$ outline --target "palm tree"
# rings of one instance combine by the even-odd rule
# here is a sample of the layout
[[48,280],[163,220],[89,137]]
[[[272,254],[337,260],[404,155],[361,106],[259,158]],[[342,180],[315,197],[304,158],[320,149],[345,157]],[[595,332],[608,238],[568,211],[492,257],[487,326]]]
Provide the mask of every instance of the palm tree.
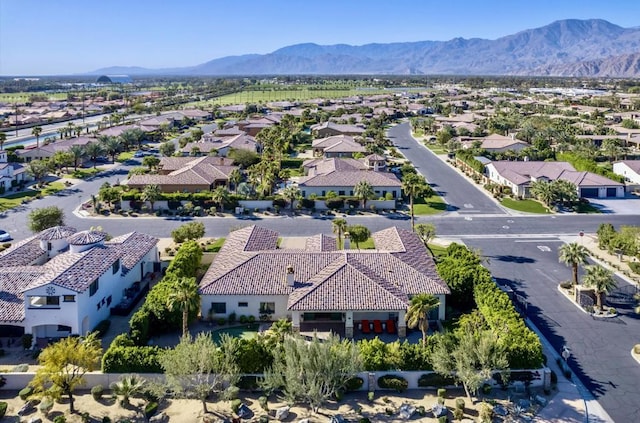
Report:
[[115,162],[115,157],[119,152],[121,148],[122,144],[120,140],[116,137],[112,137],[108,136],[103,140],[102,136],[98,138],[101,142],[105,152],[112,157],[112,161]]
[[183,336],[188,336],[188,320],[190,311],[198,309],[200,305],[200,297],[198,293],[198,286],[194,278],[188,278],[184,277],[179,279],[173,290],[170,293],[167,299],[168,308],[173,311],[175,308],[179,308],[182,312],[182,328]]
[[537,199],[542,202],[548,207],[554,202],[556,198],[556,194],[554,189],[551,183],[543,180],[532,182],[530,186],[530,193]]
[[212,193],[212,200],[213,202],[218,204],[220,208],[220,212],[223,213],[224,202],[228,199],[228,190],[223,186],[218,186]]
[[151,208],[151,212],[154,213],[154,203],[162,197],[162,193],[160,187],[156,184],[150,184],[145,186],[141,194],[141,200],[150,202]]
[[342,238],[346,230],[347,224],[347,223],[346,219],[341,218],[337,218],[332,221],[332,225],[333,233],[335,233],[338,237],[338,242],[339,248],[342,248]]
[[80,145],[73,145],[69,148],[69,152],[72,154],[73,158],[74,166],[74,171],[77,170],[78,165],[80,160],[86,155],[86,152],[84,147]]
[[39,146],[39,137],[42,132],[42,127],[38,126],[35,126],[32,130],[32,135],[36,137],[36,148],[40,147]]
[[602,310],[602,300],[603,294],[607,294],[617,287],[617,283],[613,276],[612,272],[600,266],[594,265],[585,267],[585,274],[583,278],[583,285],[588,288],[592,288],[595,292],[598,309]]
[[361,180],[361,181],[357,183],[354,187],[354,194],[358,199],[362,201],[362,209],[366,209],[366,201],[375,197],[375,193],[372,186],[369,182],[365,180]]
[[291,210],[293,211],[295,201],[301,198],[301,194],[300,190],[297,186],[289,185],[282,190],[282,195],[290,204]]
[[419,294],[412,297],[405,318],[408,327],[413,328],[417,327],[421,330],[423,346],[427,345],[428,318],[430,311],[439,307],[440,303],[438,299],[434,296],[429,294]]
[[565,244],[559,248],[559,261],[567,265],[572,267],[573,277],[573,285],[578,285],[578,268],[580,264],[587,264],[588,251],[584,246],[574,242],[574,243]]
[[86,154],[90,157],[93,162],[93,166],[95,170],[96,167],[96,163],[97,157],[98,157],[104,152],[101,144],[100,144],[96,142],[92,142],[85,145],[85,150]]
[[130,404],[129,399],[142,391],[142,389],[146,383],[146,380],[143,379],[136,375],[129,375],[121,377],[119,382],[114,382],[110,387],[114,394],[122,397],[121,402],[120,401],[121,406],[129,406]]
[[229,182],[233,184],[234,189],[234,193],[238,194],[237,193],[237,189],[238,185],[242,179],[242,174],[240,170],[236,168],[231,171],[228,177]]
[[422,194],[425,190],[426,182],[423,176],[419,175],[415,173],[410,173],[405,175],[402,181],[402,189],[409,198],[410,203],[410,207],[411,225],[412,229],[415,230],[414,219],[414,199]]

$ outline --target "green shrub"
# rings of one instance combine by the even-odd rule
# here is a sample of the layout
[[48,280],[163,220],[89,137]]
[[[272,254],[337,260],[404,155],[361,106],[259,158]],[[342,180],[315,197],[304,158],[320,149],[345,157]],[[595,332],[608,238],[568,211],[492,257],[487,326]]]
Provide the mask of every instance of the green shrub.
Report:
[[47,416],[53,407],[54,403],[52,399],[48,397],[44,397],[40,403],[38,409],[39,407],[40,412]]
[[66,423],[66,417],[63,415],[59,415],[54,418],[53,423]]
[[458,409],[464,410],[465,408],[465,403],[464,399],[460,398],[457,398],[455,401],[455,408]]
[[223,317],[221,317],[217,319],[217,324],[220,326],[222,326],[226,324],[226,319]]
[[155,414],[158,408],[158,403],[156,402],[150,402],[145,406],[144,413],[146,418],[148,419]]
[[269,411],[268,402],[268,398],[265,396],[261,396],[258,398],[258,402],[260,406],[263,410],[267,412]]
[[344,206],[344,200],[341,198],[333,198],[331,199],[327,199],[325,200],[325,204],[329,209],[334,210],[338,210],[343,208]]
[[386,389],[393,389],[399,392],[404,392],[408,387],[408,381],[401,376],[393,375],[385,375],[378,378],[378,387]]
[[227,392],[228,399],[234,399],[238,398],[240,388],[236,386],[228,386],[226,394]]
[[628,265],[633,272],[637,274],[640,274],[640,262],[630,262]]
[[247,323],[251,324],[255,322],[256,319],[255,316],[251,315],[250,314],[247,318]]
[[230,324],[231,324],[235,323],[237,316],[235,312],[233,312],[228,315],[228,320]]
[[238,320],[240,324],[245,324],[249,321],[248,320],[247,316],[243,315],[241,315]]
[[102,423],[111,423],[111,421],[110,417],[106,416],[105,415],[102,419]]
[[492,389],[492,386],[488,384],[484,384],[482,387],[482,390],[483,394],[487,395],[491,393]]
[[24,349],[28,349],[31,348],[33,341],[33,335],[31,334],[23,334],[21,338],[21,342]]
[[367,398],[369,402],[373,402],[375,398],[375,392],[373,391],[369,391],[367,395]]
[[18,394],[21,400],[25,401],[29,399],[29,398],[33,393],[33,388],[29,386],[26,387],[19,391],[19,394]]
[[102,371],[105,373],[162,373],[162,368],[159,362],[159,357],[163,350],[157,346],[144,346],[122,347],[118,346],[114,347],[110,346],[102,357]]
[[348,391],[356,391],[360,389],[363,385],[365,381],[361,378],[356,376],[351,378],[345,383],[345,389]]
[[437,390],[437,396],[441,398],[444,398],[446,394],[446,389],[442,388],[441,388]]
[[453,410],[453,415],[454,419],[458,420],[462,420],[464,417],[464,409],[457,408]]
[[335,400],[338,402],[342,401],[342,400],[344,397],[344,392],[341,390],[337,390],[334,394]]
[[361,423],[370,423],[370,419],[366,417],[361,417],[358,422]]
[[243,402],[239,399],[234,399],[233,401],[232,399],[230,406],[233,413],[237,414],[238,411],[242,403]]
[[269,417],[265,415],[264,415],[260,416],[260,417],[258,421],[260,423],[268,423],[269,421]]
[[104,389],[102,385],[97,385],[91,388],[91,394],[94,400],[98,401],[99,400],[102,398],[104,391]]
[[236,385],[240,390],[251,391],[258,389],[259,385],[257,376],[241,376]]
[[448,376],[444,376],[437,373],[429,373],[421,376],[418,381],[418,386],[421,387],[436,387],[436,388],[454,385],[455,381],[452,377]]
[[5,416],[8,405],[8,403],[3,401],[0,401],[0,419],[1,419]]
[[445,403],[445,399],[442,397],[437,397],[437,403],[441,405],[444,405]]

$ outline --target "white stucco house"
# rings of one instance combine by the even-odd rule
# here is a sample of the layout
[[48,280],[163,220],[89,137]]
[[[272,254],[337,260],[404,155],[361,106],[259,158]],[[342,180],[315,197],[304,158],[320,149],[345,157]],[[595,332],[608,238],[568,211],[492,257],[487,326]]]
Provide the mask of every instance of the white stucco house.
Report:
[[34,342],[76,334],[83,335],[93,330],[98,323],[110,316],[110,310],[138,290],[149,274],[159,270],[159,257],[156,246],[158,239],[145,234],[133,232],[107,240],[107,233],[93,230],[78,232],[72,227],[52,227],[16,244],[0,254],[0,331],[15,333],[21,329],[27,334],[33,334]]
[[624,160],[613,164],[613,172],[624,177],[626,181],[627,181],[633,184],[640,184],[640,160]]
[[578,196],[586,198],[614,198],[625,197],[625,188],[623,184],[593,173],[584,171],[576,171],[572,165],[566,162],[522,161],[493,161],[485,166],[486,176],[493,182],[510,187],[515,195],[521,198],[526,198],[530,197],[529,189],[532,182],[543,180],[550,182],[558,179],[569,181],[576,186]]
[[7,156],[7,152],[3,150],[0,150],[0,187],[2,187],[4,192],[8,192],[13,187],[24,181],[32,179],[28,175],[24,166],[19,163],[8,163]]
[[336,239],[322,234],[306,238],[303,249],[278,248],[278,233],[258,226],[250,226],[232,232],[200,282],[201,314],[212,319],[232,314],[258,317],[265,314],[272,320],[286,318],[291,320],[295,331],[330,330],[350,338],[354,336],[354,329],[366,332],[380,330],[385,322],[385,331],[396,333],[400,337],[406,337],[405,316],[412,296],[422,293],[432,294],[440,300],[439,308],[430,317],[434,320],[445,318],[446,296],[451,291],[436,271],[434,261],[417,235],[413,232],[393,227],[373,233],[376,250],[352,250],[347,236],[342,250],[337,249]]

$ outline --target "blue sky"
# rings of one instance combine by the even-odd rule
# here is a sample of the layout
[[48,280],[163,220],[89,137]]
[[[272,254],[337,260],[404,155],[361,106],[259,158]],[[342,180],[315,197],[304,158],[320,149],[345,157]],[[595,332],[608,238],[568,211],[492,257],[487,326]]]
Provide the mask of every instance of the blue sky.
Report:
[[361,44],[429,40],[447,40],[457,37],[494,39],[520,31],[545,25],[560,19],[575,18],[580,19],[601,18],[623,27],[640,26],[640,0],[455,0],[451,1],[411,0],[185,0],[177,1],[147,0],[0,0],[0,75],[43,75],[81,73],[109,66],[139,66],[151,68],[177,67],[195,65],[219,57],[252,53],[267,53],[288,45],[306,42],[321,44]]

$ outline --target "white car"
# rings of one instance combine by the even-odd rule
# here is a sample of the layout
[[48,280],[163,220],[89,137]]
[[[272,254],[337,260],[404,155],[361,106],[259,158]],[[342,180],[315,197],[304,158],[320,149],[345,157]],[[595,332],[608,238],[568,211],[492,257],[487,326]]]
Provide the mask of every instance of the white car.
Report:
[[11,240],[12,238],[10,234],[3,230],[0,230],[0,242],[3,242]]

